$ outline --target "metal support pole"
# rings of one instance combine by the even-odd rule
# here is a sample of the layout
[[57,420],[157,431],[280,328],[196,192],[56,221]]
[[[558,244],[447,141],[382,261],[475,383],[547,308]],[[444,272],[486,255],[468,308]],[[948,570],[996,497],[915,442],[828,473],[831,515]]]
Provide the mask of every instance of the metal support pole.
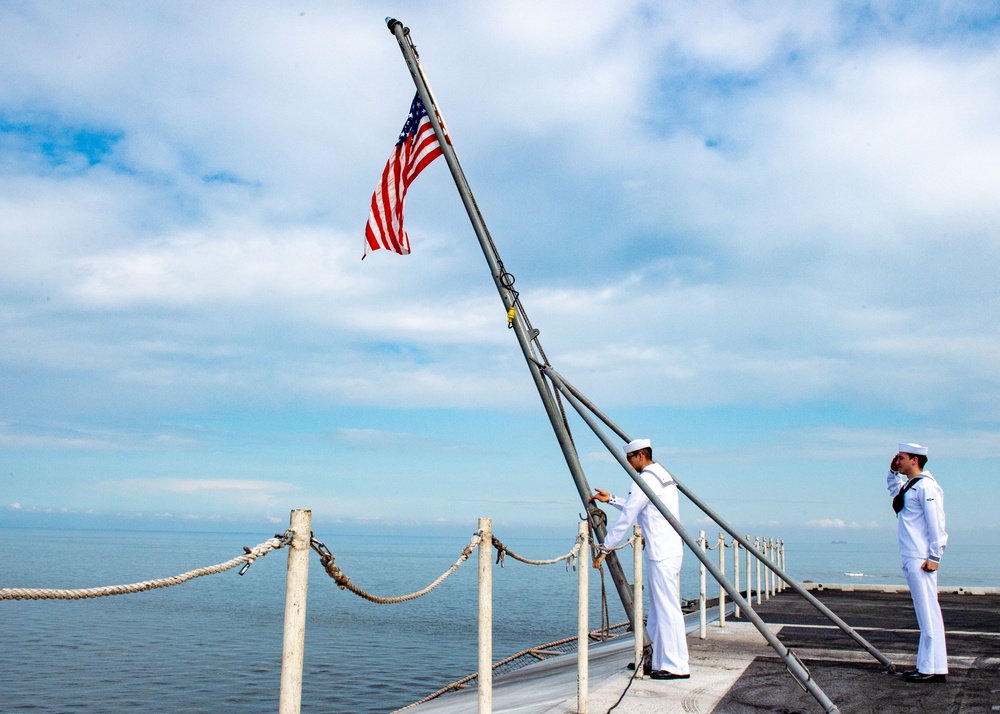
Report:
[[[414,46],[409,36],[409,29],[396,19],[386,18],[387,29],[395,36],[412,77],[418,94],[428,111],[428,118],[432,126],[487,263],[506,312],[517,307],[515,300],[516,293],[505,281],[510,277],[503,269],[497,252],[458,159],[450,137],[447,133],[440,111],[421,66]],[[592,494],[570,434],[561,412],[541,373],[540,363],[532,345],[537,344],[538,330],[529,331],[519,315],[510,324],[520,347],[585,510],[590,513],[589,499]],[[608,554],[605,561],[626,614],[635,628],[630,589],[617,555],[613,552]],[[598,540],[606,537],[606,528],[603,523],[590,515],[591,525]]]
[[481,538],[479,545],[478,572],[478,714],[492,714],[492,531],[491,518],[479,518],[478,527]]
[[589,555],[589,525],[582,520],[579,524],[578,540],[579,554],[577,559],[578,577],[578,644],[577,648],[578,688],[578,699],[577,710],[578,714],[588,714],[589,667],[588,649],[589,645],[589,632],[588,615],[589,607],[588,572],[590,568]]
[[[633,546],[633,567],[634,571],[633,586],[633,598],[636,621],[642,624],[643,620],[643,563],[642,559],[643,545],[641,526],[635,524],[633,531],[636,539]],[[634,661],[637,671],[635,676],[640,679],[644,678],[644,640],[641,628],[635,628],[634,633]]]
[[279,714],[300,714],[304,651],[309,557],[312,536],[310,510],[291,510],[290,527],[292,538],[289,548],[286,581],[286,594],[279,702]]

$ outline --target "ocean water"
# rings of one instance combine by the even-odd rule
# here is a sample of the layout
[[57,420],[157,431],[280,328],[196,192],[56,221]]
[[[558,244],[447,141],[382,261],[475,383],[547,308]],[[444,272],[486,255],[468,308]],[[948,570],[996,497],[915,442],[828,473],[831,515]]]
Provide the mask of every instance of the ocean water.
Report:
[[[0,710],[7,712],[275,712],[278,705],[287,552],[277,551],[257,561],[242,578],[235,569],[178,586],[138,594],[79,601],[0,601]],[[375,605],[336,587],[313,556],[311,562],[302,711],[307,712],[390,712],[474,671],[477,663],[476,558],[475,553],[457,573],[425,598],[397,605]],[[82,588],[135,582],[168,576],[231,559],[271,535],[0,529],[0,587]],[[494,659],[499,659],[528,647],[576,634],[576,573],[561,564],[535,568],[508,559],[505,568],[494,568]],[[335,555],[337,564],[360,587],[382,596],[402,595],[424,587],[453,563],[468,540],[439,537],[341,536],[323,538]],[[903,583],[894,542],[862,543],[786,543],[788,573],[800,581]],[[948,551],[941,584],[996,586],[997,545],[953,545]],[[573,539],[508,539],[499,534],[513,551],[536,560],[557,557],[572,548]],[[682,575],[682,597],[698,597],[698,560],[687,554]],[[590,570],[591,627],[600,624],[601,588],[597,571]],[[609,579],[607,589],[612,622],[625,619]],[[622,558],[630,576],[631,551],[625,550]],[[709,598],[719,591],[709,576]],[[732,573],[732,554],[728,554],[725,571]]]

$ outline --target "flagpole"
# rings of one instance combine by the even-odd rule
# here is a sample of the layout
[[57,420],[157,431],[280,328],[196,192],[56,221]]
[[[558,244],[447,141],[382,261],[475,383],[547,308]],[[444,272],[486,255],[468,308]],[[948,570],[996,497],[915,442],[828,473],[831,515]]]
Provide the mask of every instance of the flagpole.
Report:
[[[516,310],[518,300],[509,282],[505,284],[506,271],[502,267],[499,257],[460,164],[428,82],[419,63],[419,58],[406,27],[395,18],[386,18],[387,27],[397,40],[420,97],[428,111],[428,116],[442,149],[442,154],[450,170],[506,310]],[[510,324],[516,336],[530,372],[591,524],[598,542],[602,542],[606,535],[606,527],[598,514],[603,515],[599,508],[591,508],[589,500],[592,494],[567,426],[539,366],[539,360],[531,344],[537,340],[538,330],[533,330],[529,333],[522,320],[515,317]],[[634,627],[632,592],[616,554],[612,552],[605,560],[628,618]]]

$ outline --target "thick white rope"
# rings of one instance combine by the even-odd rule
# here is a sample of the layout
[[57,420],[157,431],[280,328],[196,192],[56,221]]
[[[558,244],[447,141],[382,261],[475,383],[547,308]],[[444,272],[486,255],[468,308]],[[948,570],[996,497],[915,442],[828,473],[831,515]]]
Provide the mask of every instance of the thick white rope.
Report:
[[418,598],[430,592],[456,571],[479,545],[482,539],[482,534],[478,532],[472,536],[469,543],[463,550],[459,558],[452,566],[433,582],[421,590],[406,595],[395,597],[380,597],[367,592],[352,583],[349,578],[336,566],[334,556],[325,545],[314,539],[312,544],[313,548],[321,555],[321,563],[329,576],[334,580],[340,589],[345,589],[371,602],[378,604],[397,604]]
[[597,547],[599,551],[604,553],[608,553],[624,549],[628,547],[633,546],[636,542],[636,536],[634,535],[628,539],[617,546],[609,547],[606,548],[602,546]]
[[[419,598],[431,592],[460,567],[477,547],[481,547],[482,533],[477,531],[472,537],[456,562],[438,578],[421,590],[405,595],[393,597],[381,597],[368,592],[351,582],[350,578],[335,564],[335,557],[326,545],[313,538],[312,547],[320,556],[321,563],[327,573],[336,583],[340,589],[349,591],[368,601],[378,604],[396,604]],[[510,551],[504,544],[494,537],[491,542],[498,550],[498,562],[502,562],[505,554],[527,564],[536,565],[546,565],[566,561],[569,568],[574,558],[578,558],[581,548],[578,542],[569,553],[554,559],[537,561],[524,558]]]
[[528,559],[517,554],[510,550],[507,546],[494,536],[491,541],[497,552],[497,562],[503,565],[505,557],[508,555],[514,559],[523,563],[536,566],[553,564],[564,561],[567,561],[567,568],[572,566],[574,558],[577,558],[580,551],[580,546],[578,542],[569,552],[556,558],[545,560],[534,560]]
[[248,566],[258,558],[283,547],[286,541],[276,536],[252,548],[244,548],[245,553],[224,563],[194,570],[170,577],[130,584],[80,589],[6,588],[0,589],[0,600],[33,600],[56,599],[75,600],[129,594],[178,585],[202,576],[223,572],[241,565]]

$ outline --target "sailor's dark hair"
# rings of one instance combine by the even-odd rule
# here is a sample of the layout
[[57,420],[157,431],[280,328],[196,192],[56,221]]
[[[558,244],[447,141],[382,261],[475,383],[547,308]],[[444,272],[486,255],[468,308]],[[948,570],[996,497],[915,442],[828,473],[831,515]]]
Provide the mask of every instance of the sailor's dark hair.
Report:
[[645,447],[629,453],[640,453],[644,455],[648,460],[652,460],[652,451],[651,447]]
[[928,456],[919,454],[915,454],[908,452],[903,452],[917,459],[919,468],[923,470],[928,460]]

